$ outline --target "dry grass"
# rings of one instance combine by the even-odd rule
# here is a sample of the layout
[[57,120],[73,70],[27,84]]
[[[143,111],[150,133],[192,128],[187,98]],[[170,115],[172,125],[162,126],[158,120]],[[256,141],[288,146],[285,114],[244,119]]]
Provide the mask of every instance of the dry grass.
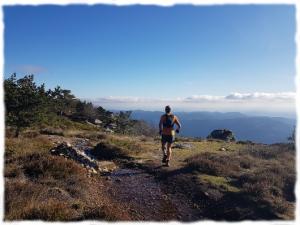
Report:
[[5,159],[15,158],[21,156],[25,156],[29,154],[36,153],[46,153],[52,147],[53,147],[52,143],[45,137],[41,136],[38,136],[34,138],[19,137],[21,138],[6,138],[5,143]]
[[69,137],[86,138],[90,140],[91,141],[97,141],[107,139],[108,135],[100,131],[91,131],[73,130],[67,130],[65,131],[64,132],[64,136]]
[[229,178],[235,181],[230,184],[240,190],[239,194],[250,201],[265,207],[269,214],[273,214],[279,217],[286,213],[290,209],[289,205],[295,202],[295,195],[294,191],[296,178],[295,171],[295,150],[293,145],[287,144],[281,144],[279,145],[248,145],[247,149],[233,152],[221,152],[217,153],[213,152],[205,152],[189,158],[186,160],[187,164],[185,168],[190,171],[196,172],[207,178],[213,176],[214,179],[209,180],[218,186],[218,182],[224,178]]
[[240,171],[239,162],[235,160],[232,160],[232,156],[230,154],[226,153],[215,153],[205,152],[192,157],[191,157],[186,160],[187,164],[187,168],[190,168],[191,170],[195,170],[199,172],[211,175],[224,176],[228,176],[232,177],[237,176],[237,175]]
[[142,137],[119,136],[115,135],[107,135],[104,140],[101,140],[95,147],[91,152],[93,155],[99,159],[112,160],[120,158],[124,159],[128,159],[140,156],[147,153],[152,151],[153,149],[153,139],[145,139]]
[[65,131],[65,130],[69,130],[71,129],[76,130],[95,131],[99,130],[100,129],[96,127],[85,122],[79,122],[73,121],[65,117],[57,116],[53,116],[55,117],[50,118],[46,121],[43,121],[41,124],[37,125],[36,126],[43,129],[44,128],[61,129]]
[[43,195],[47,193],[47,187],[38,183],[35,183],[27,181],[17,181],[13,182],[6,182],[5,199],[5,220],[48,220],[52,221],[59,220],[67,220],[72,218],[72,211],[67,202],[61,201],[60,199],[50,198],[43,201],[41,199]]
[[240,189],[232,185],[229,179],[227,179],[224,177],[220,176],[216,176],[204,174],[202,174],[198,176],[200,182],[204,182],[210,185],[214,188],[221,189],[223,189],[228,192],[239,192],[240,190]]
[[64,136],[64,133],[62,129],[60,128],[44,128],[40,130],[41,135],[42,134],[49,135],[53,135]]
[[23,168],[18,170],[18,175],[5,181],[5,220],[34,220],[57,221],[68,221],[94,219],[103,220],[120,220],[129,219],[128,215],[125,213],[101,191],[100,180],[88,177],[86,170],[74,162],[60,157],[50,156],[42,156],[38,154],[33,154],[22,162]]
[[67,221],[95,219],[102,220],[130,220],[128,214],[108,197],[105,191],[100,188],[102,186],[100,177],[88,177],[87,170],[75,162],[58,156],[52,156],[48,152],[52,145],[48,140],[39,136],[35,138],[10,138],[6,139],[5,168],[4,172],[5,180],[5,220],[9,221],[14,220],[34,220],[57,221]]
[[[163,182],[169,182],[174,187],[192,195],[191,200],[200,206],[207,218],[216,219],[241,219],[266,218],[270,219],[279,218],[293,219],[293,205],[295,201],[294,187],[295,183],[295,146],[285,144],[279,145],[265,145],[201,141],[191,141],[192,149],[175,150],[169,179],[165,176]],[[48,151],[53,147],[51,142],[45,137],[33,134],[28,134],[18,138],[6,138],[5,147],[5,166],[4,170],[5,182],[5,220],[30,220],[39,219],[48,221],[93,220],[131,220],[126,208],[126,203],[116,203],[113,199],[109,199],[103,188],[103,180],[97,176],[88,177],[85,169],[75,162],[62,157],[50,155]],[[91,151],[97,158],[107,160],[138,158],[148,159],[161,153],[156,151],[160,148],[160,141],[156,141],[150,138],[121,136],[104,134],[98,131],[75,131],[70,129],[68,134],[65,130],[64,136],[87,138],[98,145]],[[223,147],[230,150],[222,152],[217,149]],[[175,160],[180,163],[176,164]],[[207,192],[208,196],[203,193]]]

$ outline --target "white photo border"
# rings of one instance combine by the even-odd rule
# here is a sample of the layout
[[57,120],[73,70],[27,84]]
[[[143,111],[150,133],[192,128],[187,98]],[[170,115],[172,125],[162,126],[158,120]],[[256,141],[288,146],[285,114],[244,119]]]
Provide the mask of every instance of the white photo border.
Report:
[[[299,192],[300,184],[298,178],[298,173],[300,170],[299,160],[300,156],[298,152],[300,138],[299,117],[300,110],[299,106],[300,94],[300,49],[299,45],[300,39],[300,0],[296,1],[297,0],[1,0],[0,3],[1,8],[0,13],[0,34],[1,38],[0,45],[0,71],[2,71],[2,82],[4,79],[4,23],[3,6],[24,5],[33,5],[35,6],[47,4],[56,5],[83,4],[91,5],[96,4],[109,4],[118,6],[138,4],[143,5],[156,5],[168,7],[178,4],[207,5],[239,4],[291,4],[296,6],[296,32],[295,36],[296,48],[296,56],[295,60],[296,72],[295,76],[296,98],[297,125],[296,128],[296,166],[297,170],[296,191],[295,221],[248,221],[236,222],[245,225],[254,223],[257,224],[299,224],[300,209],[299,208]],[[0,222],[7,224],[45,224],[50,222],[36,221],[18,221],[12,222],[4,221],[4,147],[4,132],[5,128],[4,121],[4,98],[3,81],[0,90],[0,97],[1,105],[0,109],[1,125],[1,134],[0,143],[1,147],[0,168],[2,172],[2,176],[0,176],[0,203],[1,201],[0,210],[1,218]],[[68,224],[109,224],[109,222],[101,221],[84,221],[80,222],[68,222]],[[197,222],[193,222],[193,224],[198,224],[202,223],[209,224],[227,224],[232,222],[220,222],[204,220]],[[141,222],[118,222],[116,223],[131,224],[136,224]],[[172,222],[166,222],[171,225],[176,224],[181,224],[181,222],[170,221]],[[149,224],[155,224],[158,222],[143,222]],[[62,222],[54,222],[57,224],[66,224]]]

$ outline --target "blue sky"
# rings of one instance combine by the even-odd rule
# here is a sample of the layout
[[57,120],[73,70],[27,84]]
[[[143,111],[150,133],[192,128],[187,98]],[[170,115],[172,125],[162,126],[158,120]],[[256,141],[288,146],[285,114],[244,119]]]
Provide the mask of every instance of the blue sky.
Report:
[[[178,5],[174,7],[136,6],[117,7],[100,5],[92,6],[76,5],[78,6],[4,6],[5,38],[5,78],[15,71],[20,76],[30,73],[34,73],[38,82],[45,83],[47,87],[52,88],[58,84],[64,88],[71,89],[76,96],[92,100],[110,108],[127,106],[141,108],[146,107],[146,99],[154,101],[162,99],[176,101],[191,99],[201,99],[206,96],[206,102],[214,96],[225,98],[235,93],[245,96],[260,96],[266,93],[278,95],[294,92],[295,60],[295,7],[291,5],[253,5],[197,6]],[[186,107],[187,111],[198,108]],[[115,105],[122,101],[123,105]],[[215,105],[212,110],[218,109]],[[292,106],[287,110],[293,110]]]

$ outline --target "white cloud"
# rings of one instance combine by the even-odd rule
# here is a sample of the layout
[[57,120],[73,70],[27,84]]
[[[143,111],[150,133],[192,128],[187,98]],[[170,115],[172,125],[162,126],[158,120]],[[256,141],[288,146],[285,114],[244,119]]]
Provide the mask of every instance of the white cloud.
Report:
[[95,103],[131,103],[150,103],[154,101],[161,101],[159,102],[170,101],[167,99],[163,99],[145,98],[136,97],[122,96],[111,96],[107,97],[103,97],[94,99],[86,99]]
[[193,111],[234,111],[247,112],[251,111],[264,112],[295,112],[295,100],[296,94],[293,92],[280,92],[276,93],[257,92],[253,93],[232,93],[228,95],[221,96],[217,95],[195,95],[187,97],[169,98],[148,98],[124,96],[112,96],[93,99],[84,99],[92,102],[96,105],[100,105],[108,109],[121,109],[132,110],[136,109],[149,110],[162,110],[165,105],[171,105],[175,110]]
[[254,93],[233,93],[229,95],[228,95],[224,98],[231,100],[294,100],[296,96],[296,93],[294,92],[288,92],[270,93],[260,92],[256,92]]
[[184,101],[187,102],[194,102],[209,101],[216,101],[224,99],[224,96],[220,96],[206,95],[193,95],[193,96],[185,98]]
[[199,103],[204,102],[202,103],[213,102],[220,102],[239,101],[249,102],[249,100],[260,101],[294,101],[296,96],[296,92],[284,92],[274,93],[257,92],[253,93],[232,93],[228,95],[224,96],[204,95],[194,95],[189,97],[181,98],[180,97],[176,98],[145,98],[138,97],[122,96],[114,96],[104,97],[93,99],[87,99],[90,101],[97,103],[150,103],[157,102],[188,103]]

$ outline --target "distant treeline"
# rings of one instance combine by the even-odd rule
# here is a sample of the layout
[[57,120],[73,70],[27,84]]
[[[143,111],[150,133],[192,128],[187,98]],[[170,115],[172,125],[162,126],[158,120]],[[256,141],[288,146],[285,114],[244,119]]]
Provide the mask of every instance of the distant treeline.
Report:
[[5,114],[6,126],[15,129],[15,136],[18,137],[21,131],[29,127],[38,126],[44,124],[51,125],[51,122],[58,120],[62,117],[72,121],[97,124],[100,129],[119,133],[139,135],[154,135],[154,129],[142,121],[130,119],[131,111],[113,113],[100,106],[96,107],[90,102],[82,101],[74,96],[70,90],[63,89],[59,86],[55,87],[54,90],[49,89],[45,90],[45,84],[37,85],[34,81],[34,75],[27,75],[17,80],[16,74],[12,74],[9,78],[5,79],[4,83],[5,101]]

